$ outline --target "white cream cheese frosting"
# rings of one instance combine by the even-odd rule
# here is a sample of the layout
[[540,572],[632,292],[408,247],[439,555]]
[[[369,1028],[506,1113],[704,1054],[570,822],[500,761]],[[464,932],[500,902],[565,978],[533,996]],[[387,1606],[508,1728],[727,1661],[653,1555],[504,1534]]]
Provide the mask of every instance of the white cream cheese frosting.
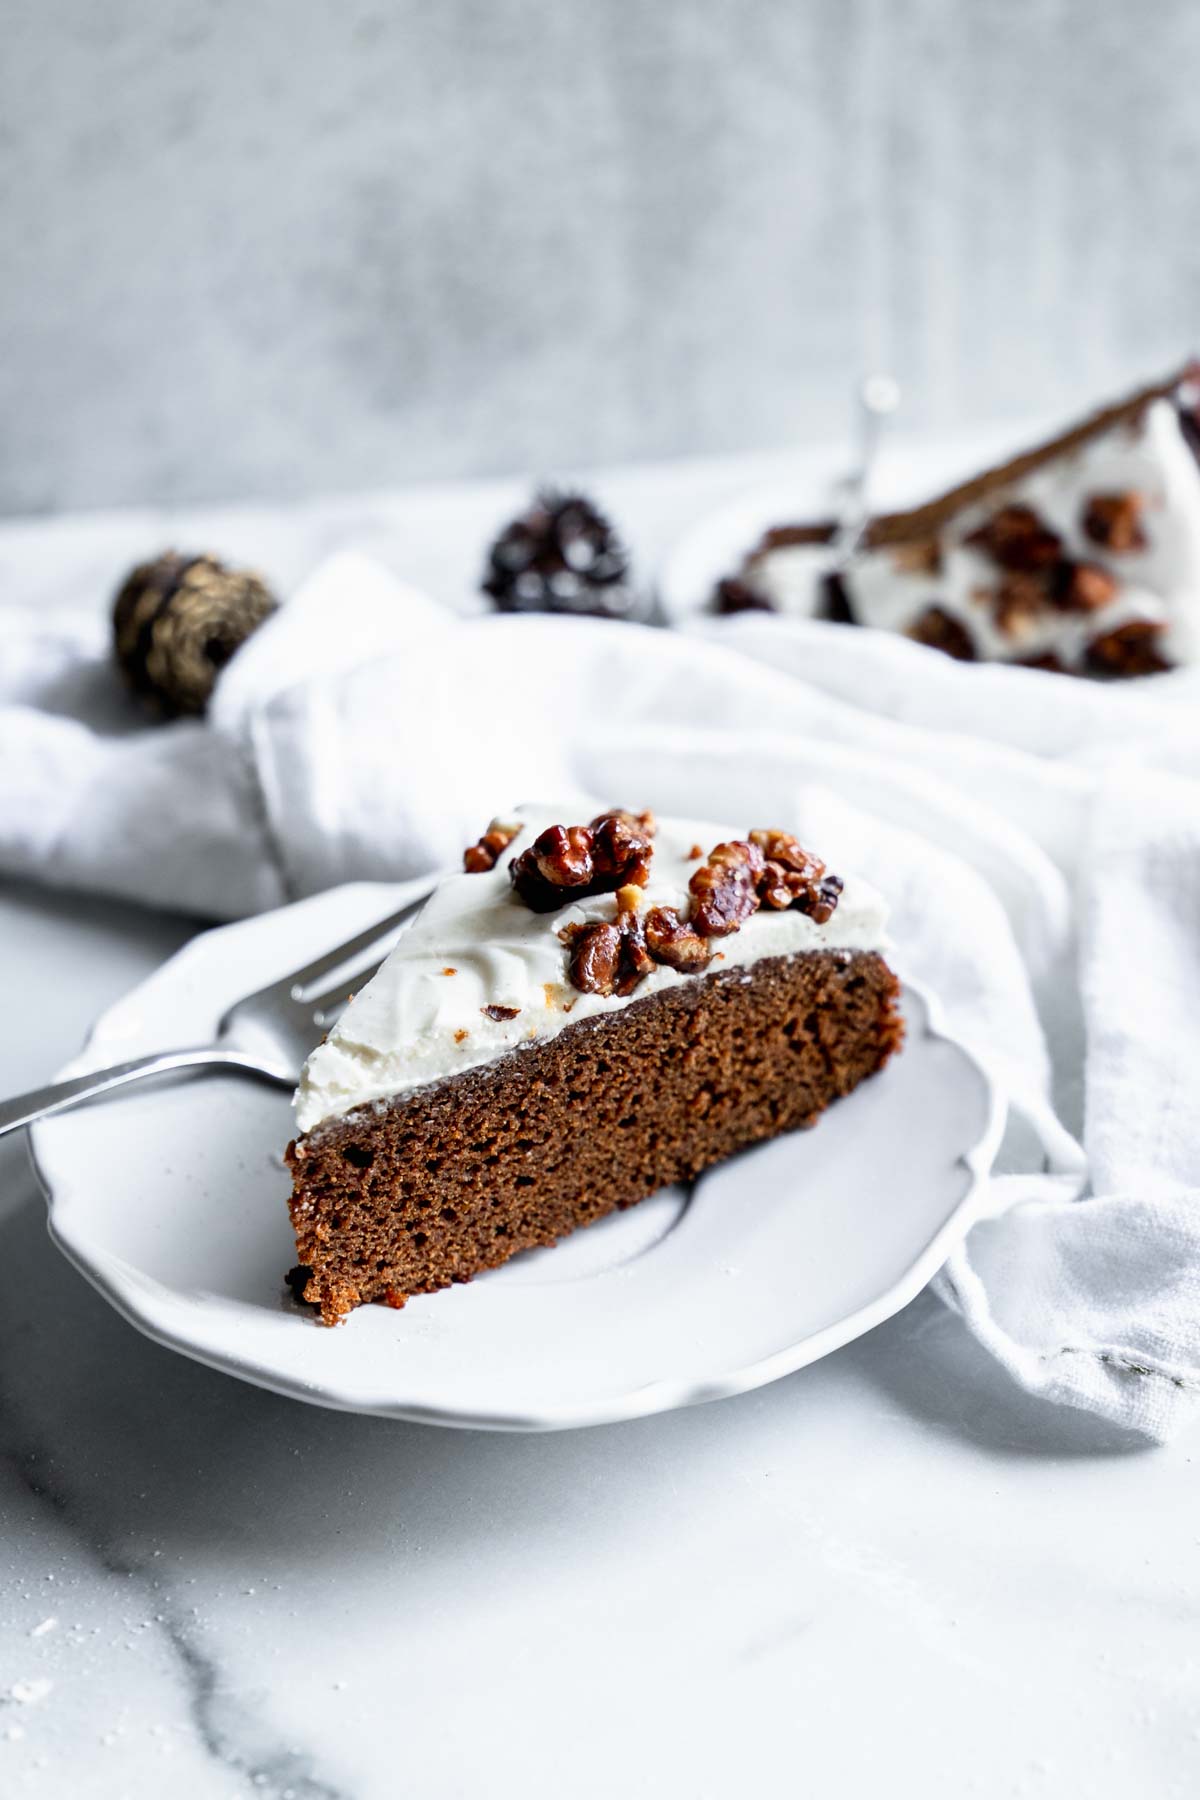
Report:
[[[373,979],[360,991],[304,1067],[294,1102],[297,1128],[302,1134],[357,1107],[458,1075],[525,1046],[549,1040],[571,1024],[622,1008],[671,986],[701,978],[658,964],[628,996],[581,993],[568,980],[568,953],[558,934],[568,924],[612,919],[616,908],[612,893],[587,897],[549,913],[535,913],[514,893],[507,866],[551,823],[580,823],[579,807],[528,806],[514,811],[507,823],[519,825],[518,834],[490,872],[448,875],[435,890]],[[715,940],[710,973],[798,952],[829,949],[886,951],[887,908],[881,896],[864,881],[837,870],[845,885],[829,922],[820,925],[799,910],[759,910],[731,935]],[[668,819],[660,819],[640,910],[667,905],[686,912],[690,876],[717,843],[745,836],[746,828]]]
[[[842,576],[851,608],[859,624],[909,634],[929,607],[938,607],[968,632],[980,659],[1026,660],[1053,655],[1067,668],[1082,667],[1089,642],[1136,620],[1163,626],[1161,648],[1169,663],[1184,663],[1200,659],[1200,467],[1184,437],[1175,405],[1161,397],[1150,402],[1135,421],[1118,424],[954,514],[938,531],[941,565],[934,573],[913,567],[903,548],[882,547],[862,553]],[[993,605],[997,566],[967,540],[1003,505],[1028,506],[1061,540],[1064,557],[1103,566],[1119,583],[1112,600],[1091,612],[1048,607],[1005,632],[997,623]],[[830,549],[804,545],[770,550],[753,564],[753,582],[781,613],[812,616],[821,577],[832,565]],[[1094,542],[1082,528],[1089,496],[1135,493],[1140,501],[1144,547],[1117,554]]]

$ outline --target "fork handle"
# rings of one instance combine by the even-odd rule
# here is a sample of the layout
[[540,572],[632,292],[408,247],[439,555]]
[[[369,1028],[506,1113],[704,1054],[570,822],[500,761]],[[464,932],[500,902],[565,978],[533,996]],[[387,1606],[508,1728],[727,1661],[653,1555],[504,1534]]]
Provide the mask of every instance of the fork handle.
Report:
[[194,1067],[216,1067],[238,1069],[265,1077],[281,1085],[293,1085],[292,1078],[269,1068],[242,1052],[210,1045],[153,1054],[93,1071],[87,1074],[50,1085],[0,1102],[0,1136],[47,1116],[136,1081],[152,1076]]

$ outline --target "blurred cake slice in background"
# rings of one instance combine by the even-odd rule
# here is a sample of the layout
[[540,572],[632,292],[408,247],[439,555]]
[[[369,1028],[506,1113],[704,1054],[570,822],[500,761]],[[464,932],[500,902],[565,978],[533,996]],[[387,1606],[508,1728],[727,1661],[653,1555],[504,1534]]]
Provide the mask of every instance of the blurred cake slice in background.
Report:
[[868,522],[858,553],[840,571],[834,564],[832,522],[783,525],[766,533],[735,578],[720,584],[714,601],[717,611],[744,611],[755,604],[785,614],[837,618],[898,632],[964,661],[995,660],[1099,677],[1153,674],[1200,656],[1200,363],[1163,382],[1150,385],[1037,446],[908,511],[877,515]]

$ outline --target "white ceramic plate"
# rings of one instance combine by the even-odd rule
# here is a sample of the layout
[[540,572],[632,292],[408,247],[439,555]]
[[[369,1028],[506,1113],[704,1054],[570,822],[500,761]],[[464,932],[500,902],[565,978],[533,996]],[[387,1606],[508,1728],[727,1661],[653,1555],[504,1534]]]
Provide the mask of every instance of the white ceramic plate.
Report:
[[[49,1200],[49,1230],[61,1249],[127,1319],[160,1343],[256,1384],[321,1405],[443,1424],[521,1430],[552,1429],[629,1418],[751,1389],[815,1360],[893,1314],[925,1285],[973,1220],[1002,1126],[1002,1105],[976,1060],[940,1030],[929,1001],[906,989],[908,1045],[886,1072],[834,1107],[818,1127],[753,1149],[707,1175],[689,1194],[675,1188],[462,1287],[414,1299],[401,1313],[372,1305],[329,1331],[286,1297],[282,1275],[296,1259],[284,1202],[289,1188],[280,1155],[291,1133],[289,1098],[279,1090],[219,1074],[153,1084],[42,1122],[32,1131],[35,1161]],[[283,973],[399,904],[396,889],[360,884],[199,937],[99,1020],[84,1052],[64,1074],[205,1036],[235,996]]]

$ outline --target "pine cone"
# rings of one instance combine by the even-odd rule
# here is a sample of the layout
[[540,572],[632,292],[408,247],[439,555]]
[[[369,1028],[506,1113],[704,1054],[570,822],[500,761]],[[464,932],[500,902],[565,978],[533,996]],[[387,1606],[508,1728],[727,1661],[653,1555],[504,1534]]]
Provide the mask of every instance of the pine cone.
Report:
[[203,714],[219,672],[252,633],[278,606],[258,574],[228,569],[213,555],[186,557],[171,550],[131,571],[115,599],[113,613],[115,657],[132,690],[152,701],[163,717]]
[[508,525],[491,547],[482,587],[499,610],[507,612],[539,611],[626,619],[637,614],[637,597],[631,583],[628,553],[607,518],[583,494],[541,490],[528,511]]

